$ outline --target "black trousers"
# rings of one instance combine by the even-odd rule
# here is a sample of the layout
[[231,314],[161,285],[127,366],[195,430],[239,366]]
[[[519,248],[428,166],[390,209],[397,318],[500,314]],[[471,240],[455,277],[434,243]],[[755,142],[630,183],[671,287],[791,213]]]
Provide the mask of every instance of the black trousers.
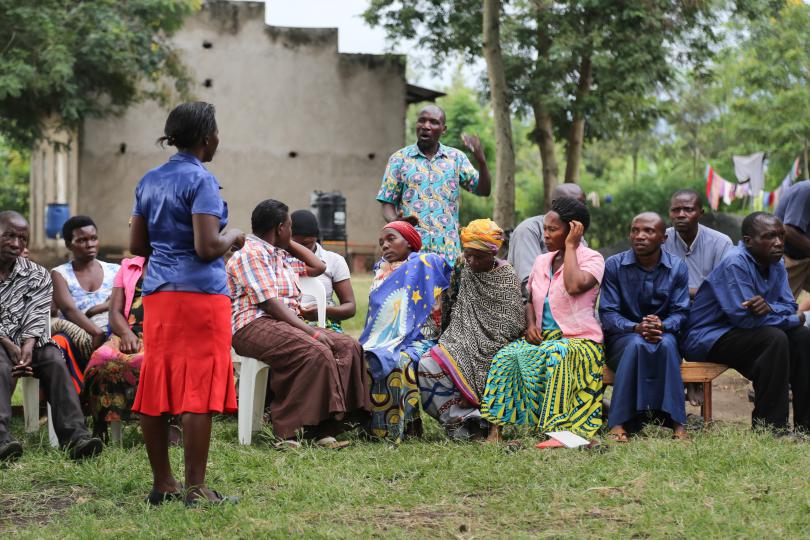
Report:
[[[73,386],[63,357],[59,349],[54,344],[33,349],[32,367],[35,377],[39,380],[50,406],[55,431],[62,447],[89,436],[79,402],[78,396]],[[0,346],[0,445],[12,440],[9,428],[11,410],[12,363],[4,347]]]
[[801,430],[810,431],[810,328],[802,326],[787,331],[772,327],[749,329],[736,328],[729,331],[718,340],[709,353],[707,361],[728,365],[753,382],[755,393],[754,409],[752,415],[752,425],[761,424],[779,430],[787,429],[789,410],[789,388],[793,389],[794,427]]

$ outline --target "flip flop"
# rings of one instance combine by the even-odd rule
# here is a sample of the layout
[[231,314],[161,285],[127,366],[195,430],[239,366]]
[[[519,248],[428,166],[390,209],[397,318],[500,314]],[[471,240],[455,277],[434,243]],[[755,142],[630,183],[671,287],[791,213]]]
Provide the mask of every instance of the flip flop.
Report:
[[535,448],[542,449],[548,449],[559,448],[564,447],[563,443],[553,438],[549,438],[548,440],[542,442],[535,445]]
[[302,446],[300,442],[294,439],[284,439],[277,442],[273,444],[273,448],[280,451],[300,449]]
[[606,439],[613,442],[618,443],[629,443],[629,438],[627,432],[611,432],[606,435]]
[[213,494],[218,498],[215,501],[203,496],[190,500],[186,500],[184,504],[186,508],[203,508],[209,506],[218,506],[228,504],[236,504],[240,501],[239,497],[233,496],[226,496],[212,489]]
[[337,450],[347,447],[351,445],[351,441],[337,441],[334,437],[329,436],[318,439],[314,443],[317,447],[330,449]]

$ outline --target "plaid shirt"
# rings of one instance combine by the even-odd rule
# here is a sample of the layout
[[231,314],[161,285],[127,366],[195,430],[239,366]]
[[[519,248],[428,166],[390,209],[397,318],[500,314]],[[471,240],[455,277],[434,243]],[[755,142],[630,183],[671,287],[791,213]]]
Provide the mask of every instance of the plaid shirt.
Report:
[[272,245],[253,235],[248,235],[243,248],[233,255],[227,263],[227,280],[233,304],[232,317],[232,328],[234,333],[267,313],[258,306],[264,301],[277,298],[297,314],[300,306],[301,293],[297,277],[306,275],[306,265],[285,251]]

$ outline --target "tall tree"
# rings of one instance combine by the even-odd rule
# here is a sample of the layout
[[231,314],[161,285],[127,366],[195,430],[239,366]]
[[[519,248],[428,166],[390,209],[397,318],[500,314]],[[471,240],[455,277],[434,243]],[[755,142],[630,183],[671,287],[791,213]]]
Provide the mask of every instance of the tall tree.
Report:
[[21,2],[17,0],[0,0],[0,131],[16,146],[27,147],[40,136],[46,119],[56,118],[67,127],[76,128],[85,116],[121,111],[137,100],[148,97],[165,100],[174,92],[186,93],[187,81],[185,70],[170,45],[169,36],[180,27],[187,16],[200,6],[200,0],[40,0],[34,2]]
[[494,119],[496,150],[496,169],[494,219],[503,228],[510,229],[515,226],[515,172],[516,168],[511,115],[500,36],[501,0],[483,0],[483,50],[486,61]]
[[[540,151],[546,200],[558,180],[556,141],[565,143],[565,181],[578,181],[583,145],[587,139],[609,137],[623,128],[624,118],[632,116],[634,123],[655,118],[657,101],[643,98],[671,85],[678,66],[685,63],[700,63],[710,55],[718,9],[729,3],[718,0],[648,0],[642,3],[601,0],[514,0],[503,7],[501,19],[501,44],[504,56],[506,76],[513,106],[532,111],[535,121],[534,139]],[[365,15],[367,22],[385,27],[391,39],[416,39],[434,53],[434,66],[441,66],[448,51],[459,51],[474,58],[481,35],[481,8],[468,0],[417,0],[406,2],[395,0],[373,0]]]

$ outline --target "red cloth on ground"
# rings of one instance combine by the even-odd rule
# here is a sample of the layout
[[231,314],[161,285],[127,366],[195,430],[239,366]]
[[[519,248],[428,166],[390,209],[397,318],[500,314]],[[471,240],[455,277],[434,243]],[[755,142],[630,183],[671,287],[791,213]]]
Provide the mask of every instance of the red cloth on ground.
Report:
[[144,312],[144,360],[141,368],[139,384],[132,411],[148,415],[194,413],[198,414],[232,412],[237,410],[231,355],[231,300],[223,295],[188,292],[158,292],[143,297]]

